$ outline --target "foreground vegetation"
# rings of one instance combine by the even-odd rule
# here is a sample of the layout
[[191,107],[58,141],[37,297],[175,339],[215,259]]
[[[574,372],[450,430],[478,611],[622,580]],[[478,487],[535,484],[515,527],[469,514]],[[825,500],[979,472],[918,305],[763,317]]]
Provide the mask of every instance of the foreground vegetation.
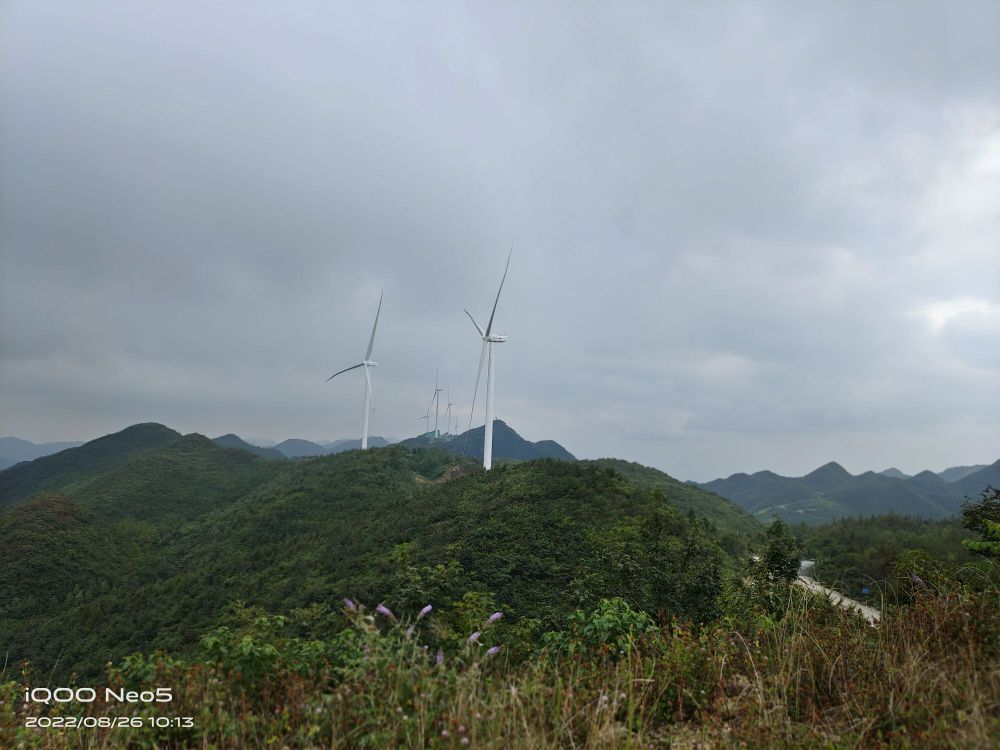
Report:
[[[0,748],[100,748],[611,747],[995,747],[1000,731],[1000,493],[986,493],[954,524],[890,517],[803,531],[776,521],[764,529],[722,499],[650,469],[617,461],[573,462],[545,460],[504,465],[488,473],[445,453],[394,447],[297,462],[272,462],[204,440],[139,425],[138,434],[89,446],[81,463],[61,455],[51,477],[33,466],[0,482],[0,593]],[[800,556],[811,551],[824,561],[821,572],[864,570],[879,589],[882,618],[877,627],[796,585]],[[24,691],[68,686],[97,689],[93,702],[39,702]],[[108,702],[104,687],[125,690],[172,689],[171,702]]]
[[[1000,551],[994,534],[1000,509],[1000,492],[966,508],[965,529],[981,537],[964,540],[978,561],[962,566],[920,559],[921,568],[909,571],[906,596],[887,608],[877,626],[793,585],[798,548],[785,526],[775,521],[759,539],[744,568],[713,594],[716,610],[693,608],[687,617],[653,616],[618,596],[568,614],[558,629],[544,631],[506,617],[487,592],[469,592],[459,600],[398,614],[382,603],[370,609],[348,597],[336,609],[322,603],[281,617],[239,604],[230,609],[229,622],[202,636],[196,654],[181,658],[162,653],[132,655],[107,669],[106,683],[116,689],[173,688],[173,702],[141,709],[103,701],[45,705],[23,701],[26,689],[50,683],[24,662],[18,674],[0,673],[0,746],[12,748],[327,748],[380,747],[602,748],[813,747],[993,748],[1000,739]],[[56,729],[58,723],[90,722],[84,729]],[[133,717],[136,726],[112,727],[121,717]],[[896,574],[918,557],[897,560]]]
[[426,646],[436,640],[435,612],[398,619],[350,602],[342,614],[346,626],[336,638],[321,640],[298,634],[308,622],[243,610],[239,622],[203,637],[199,660],[174,659],[164,654],[131,657],[109,671],[109,683],[137,688],[175,685],[175,701],[154,713],[98,703],[88,705],[85,716],[157,715],[193,717],[193,729],[91,728],[76,730],[24,729],[26,717],[73,714],[18,701],[24,686],[46,681],[28,670],[0,687],[0,746],[12,748],[197,747],[209,748],[482,747],[568,748],[669,747],[873,747],[990,748],[1000,739],[1000,607],[996,587],[939,589],[927,584],[908,605],[888,611],[877,629],[856,616],[790,586],[777,611],[758,610],[742,619],[725,618],[701,625],[675,621],[660,626],[619,599],[602,601],[591,613],[577,612],[535,648],[519,649],[507,636],[503,617],[484,617],[476,625],[479,637],[465,637],[440,650]]

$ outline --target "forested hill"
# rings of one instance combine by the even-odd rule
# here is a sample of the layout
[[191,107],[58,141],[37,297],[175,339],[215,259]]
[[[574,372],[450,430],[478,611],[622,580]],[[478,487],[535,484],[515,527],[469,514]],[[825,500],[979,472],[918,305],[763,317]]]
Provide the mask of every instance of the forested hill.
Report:
[[764,470],[751,475],[741,473],[699,485],[728,499],[763,521],[777,516],[789,522],[824,523],[838,518],[893,513],[935,519],[949,518],[959,514],[963,502],[977,496],[989,486],[1000,487],[1000,460],[986,467],[955,467],[974,469],[967,472],[951,471],[938,475],[926,470],[912,477],[901,474],[868,472],[853,476],[837,463],[831,462],[802,477],[786,477]]
[[[493,446],[494,461],[503,459],[516,460],[529,460],[544,458],[572,461],[576,458],[560,444],[552,440],[533,442],[525,439],[502,420],[497,419],[494,423]],[[484,447],[484,427],[477,427],[458,435],[443,435],[439,437],[424,435],[402,441],[401,445],[412,448],[431,447],[442,449],[452,454],[473,457],[482,457]]]
[[89,479],[117,466],[129,456],[165,445],[180,437],[179,433],[160,424],[144,423],[131,426],[117,433],[107,435],[76,447],[20,464],[0,472],[0,510],[24,500],[39,491],[59,489],[68,486],[79,486]]
[[[12,662],[30,657],[37,670],[97,674],[105,662],[135,651],[165,647],[181,653],[224,617],[228,605],[239,600],[277,612],[319,606],[318,615],[347,595],[406,609],[431,601],[442,608],[461,607],[467,592],[504,608],[511,620],[531,629],[561,620],[567,611],[619,592],[646,610],[682,612],[711,605],[727,552],[745,538],[745,520],[696,521],[687,510],[711,517],[720,499],[670,480],[632,481],[610,465],[544,460],[510,464],[485,473],[472,461],[434,450],[411,450],[401,446],[338,454],[305,461],[268,461],[243,450],[223,448],[199,435],[181,436],[161,426],[141,425],[79,448],[75,463],[61,460],[51,478],[20,472],[8,484],[0,520],[0,647]],[[28,479],[46,490],[25,497]]]
[[603,458],[595,460],[582,462],[612,469],[637,486],[651,488],[660,488],[667,492],[673,505],[683,512],[691,511],[710,520],[720,528],[737,532],[744,535],[751,535],[761,527],[756,519],[729,500],[690,484],[681,482],[659,470],[636,463],[619,459]]

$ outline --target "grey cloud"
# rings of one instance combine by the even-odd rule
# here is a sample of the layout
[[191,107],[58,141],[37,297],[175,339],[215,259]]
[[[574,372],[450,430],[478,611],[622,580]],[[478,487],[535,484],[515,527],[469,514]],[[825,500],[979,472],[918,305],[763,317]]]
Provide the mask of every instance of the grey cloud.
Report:
[[[497,325],[512,338],[498,352],[499,414],[532,439],[553,437],[580,455],[623,455],[693,479],[766,466],[801,472],[835,457],[854,470],[993,461],[1000,450],[1000,365],[995,358],[1000,112],[1000,14],[992,3],[841,3],[827,7],[760,3],[590,6],[568,3],[476,7],[454,4],[395,5],[219,3],[197,8],[165,3],[7,4],[0,36],[0,431],[35,439],[85,439],[140,419],[155,419],[184,430],[333,439],[357,432],[361,381],[322,382],[362,354],[379,290],[387,295],[377,357],[375,431],[404,437],[417,429],[437,360],[463,411],[470,401],[479,345],[461,307],[485,316],[510,243],[516,250]],[[983,300],[986,309],[959,313],[935,331],[921,310],[960,299]]]

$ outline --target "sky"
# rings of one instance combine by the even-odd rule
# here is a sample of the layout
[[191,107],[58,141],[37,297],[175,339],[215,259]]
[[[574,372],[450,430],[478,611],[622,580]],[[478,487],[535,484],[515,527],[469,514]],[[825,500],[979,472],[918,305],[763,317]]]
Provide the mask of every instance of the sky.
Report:
[[494,328],[511,339],[497,348],[497,415],[530,440],[556,439],[579,457],[622,456],[695,481],[765,468],[796,476],[834,459],[855,473],[895,466],[908,472],[1000,459],[1000,5],[995,2],[620,3],[43,2],[11,0],[0,5],[0,433],[32,440],[87,440],[145,420],[208,435],[329,440],[360,435],[363,378],[357,370],[325,383],[329,374],[362,360],[381,291],[385,296],[375,349],[373,433],[401,438],[420,433],[437,366],[465,429],[482,344],[462,308],[486,319],[510,248],[513,256]]

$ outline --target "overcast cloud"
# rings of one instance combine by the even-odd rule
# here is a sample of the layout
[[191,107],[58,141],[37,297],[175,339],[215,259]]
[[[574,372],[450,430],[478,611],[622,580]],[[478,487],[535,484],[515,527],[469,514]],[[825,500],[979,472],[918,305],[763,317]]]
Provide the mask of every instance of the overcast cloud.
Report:
[[555,438],[580,457],[621,456],[694,480],[765,468],[798,475],[832,459],[856,472],[895,465],[907,472],[1000,458],[1000,6],[995,3],[503,3],[41,2],[10,0],[0,12],[0,432],[34,440],[89,439],[139,421],[160,421],[183,432],[326,440],[359,434],[362,379],[355,371],[326,384],[328,374],[361,360],[381,288],[385,299],[376,350],[374,433],[403,437],[418,433],[437,364],[465,423],[481,344],[461,307],[486,318],[511,244],[514,256],[495,326],[511,340],[498,349],[497,414],[530,439]]

